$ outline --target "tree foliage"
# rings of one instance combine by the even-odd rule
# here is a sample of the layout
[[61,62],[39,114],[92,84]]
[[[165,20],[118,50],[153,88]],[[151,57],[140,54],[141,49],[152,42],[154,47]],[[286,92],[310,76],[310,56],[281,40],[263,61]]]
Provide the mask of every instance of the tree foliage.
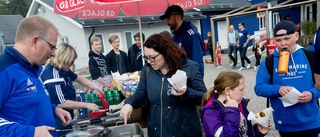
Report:
[[25,17],[29,9],[30,5],[32,1],[33,0],[0,0],[0,14],[3,15],[23,15],[21,16]]

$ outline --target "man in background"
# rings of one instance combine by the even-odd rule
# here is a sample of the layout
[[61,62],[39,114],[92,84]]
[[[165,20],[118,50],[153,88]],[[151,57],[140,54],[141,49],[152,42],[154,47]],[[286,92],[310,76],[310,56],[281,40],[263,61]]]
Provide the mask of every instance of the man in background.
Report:
[[200,70],[203,77],[204,73],[203,52],[204,43],[195,25],[190,22],[184,21],[183,22],[183,17],[184,15],[183,10],[180,6],[176,5],[172,5],[167,8],[167,9],[164,15],[158,17],[162,20],[166,20],[166,23],[170,28],[173,32],[173,41],[186,51],[187,55],[187,58],[196,62],[199,64]]
[[320,90],[320,26],[317,30],[317,31],[314,38],[315,45],[314,46],[314,62],[313,67],[315,80],[315,84],[317,89]]
[[134,35],[135,44],[134,44],[129,48],[128,53],[128,58],[129,62],[130,72],[141,71],[143,66],[142,56],[141,47],[141,40],[143,44],[145,40],[145,36],[142,32],[142,38],[140,38],[140,32],[139,32]]
[[229,58],[233,61],[232,68],[233,69],[235,69],[237,64],[237,56],[239,41],[239,34],[237,30],[234,30],[234,26],[232,25],[231,24],[229,28],[228,39],[228,43],[229,45],[228,50],[228,54]]
[[89,67],[89,71],[92,79],[95,84],[101,87],[105,87],[111,82],[110,79],[110,74],[108,75],[107,69],[106,60],[105,56],[101,53],[102,47],[101,43],[101,39],[98,37],[94,37],[90,40],[91,48],[92,49],[89,53],[89,64],[88,62]]
[[[241,66],[239,70],[240,71],[246,68],[249,69],[251,65],[251,62],[246,55],[247,50],[249,41],[250,40],[250,36],[249,32],[245,29],[244,24],[245,23],[239,23],[238,27],[239,29],[239,45],[238,49],[240,54],[241,60]],[[246,67],[245,66],[245,60],[248,63]]]

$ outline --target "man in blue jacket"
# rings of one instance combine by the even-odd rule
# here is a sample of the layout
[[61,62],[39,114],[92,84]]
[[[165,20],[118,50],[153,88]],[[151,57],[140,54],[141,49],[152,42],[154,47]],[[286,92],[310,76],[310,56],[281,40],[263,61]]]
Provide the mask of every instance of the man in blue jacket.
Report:
[[0,55],[0,86],[1,90],[0,95],[0,137],[48,137],[57,136],[55,131],[54,133],[55,123],[54,114],[62,120],[64,125],[70,124],[72,119],[68,112],[50,103],[49,93],[45,89],[42,82],[39,78],[39,75],[42,70],[42,65],[44,65],[49,58],[55,56],[56,42],[59,34],[57,28],[49,21],[39,16],[30,16],[21,21],[16,33],[15,45],[12,47],[7,47],[4,53]]
[[315,81],[317,89],[320,90],[320,27],[319,27],[316,33],[314,40],[314,62],[313,66]]
[[[271,105],[274,110],[273,115],[275,127],[279,132],[282,137],[317,137],[320,132],[320,111],[317,104],[320,92],[314,86],[312,71],[306,55],[301,46],[295,43],[299,37],[299,36],[295,29],[295,25],[291,21],[283,20],[276,25],[273,32],[277,47],[273,54],[273,74],[271,79],[268,72],[265,61],[263,61],[258,70],[255,88],[254,86],[255,93],[259,96],[270,98]],[[287,73],[281,73],[277,72],[280,55],[280,51],[283,49],[287,49],[291,52],[290,54]],[[288,94],[293,87],[301,93],[297,99],[297,103],[291,106],[285,107],[280,99],[282,97]]]
[[176,43],[187,52],[187,58],[196,62],[199,64],[200,70],[203,77],[204,73],[203,52],[203,50],[204,44],[200,35],[195,25],[190,22],[183,21],[183,10],[180,6],[176,5],[172,5],[167,8],[167,9],[164,15],[163,15],[159,17],[162,21],[166,19],[166,23],[170,28],[173,32],[173,41]]

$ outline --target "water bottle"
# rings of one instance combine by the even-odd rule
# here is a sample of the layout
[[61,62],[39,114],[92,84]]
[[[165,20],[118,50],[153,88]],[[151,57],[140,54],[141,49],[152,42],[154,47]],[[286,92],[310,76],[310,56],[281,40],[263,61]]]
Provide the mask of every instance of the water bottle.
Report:
[[[83,108],[79,109],[79,117],[82,118],[87,118],[88,116],[88,112],[87,108]],[[76,98],[77,96],[76,100],[80,102],[86,102],[85,98],[86,92],[81,92],[78,94],[76,94]]]
[[283,48],[280,54],[279,62],[278,67],[278,73],[282,73],[283,74],[288,72],[288,68],[289,62],[290,52],[289,50],[285,48],[284,50]]
[[111,88],[107,88],[107,93],[106,97],[109,105],[113,105],[114,103],[113,95],[110,89]]
[[120,103],[121,102],[120,95],[116,86],[114,86],[113,90],[114,88],[113,92],[113,96],[114,102],[112,102],[116,105]]

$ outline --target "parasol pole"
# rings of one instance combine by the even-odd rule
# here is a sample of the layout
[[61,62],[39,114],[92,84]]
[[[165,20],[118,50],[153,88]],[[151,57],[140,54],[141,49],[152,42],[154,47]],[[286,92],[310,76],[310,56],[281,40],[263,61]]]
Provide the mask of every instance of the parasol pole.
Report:
[[[142,30],[141,21],[140,8],[139,1],[137,2],[138,16],[138,21],[139,29],[140,37],[141,47],[141,51],[142,57],[144,54],[144,48],[143,43]],[[143,63],[142,61],[143,66],[145,63],[145,61],[143,57],[142,59]]]

